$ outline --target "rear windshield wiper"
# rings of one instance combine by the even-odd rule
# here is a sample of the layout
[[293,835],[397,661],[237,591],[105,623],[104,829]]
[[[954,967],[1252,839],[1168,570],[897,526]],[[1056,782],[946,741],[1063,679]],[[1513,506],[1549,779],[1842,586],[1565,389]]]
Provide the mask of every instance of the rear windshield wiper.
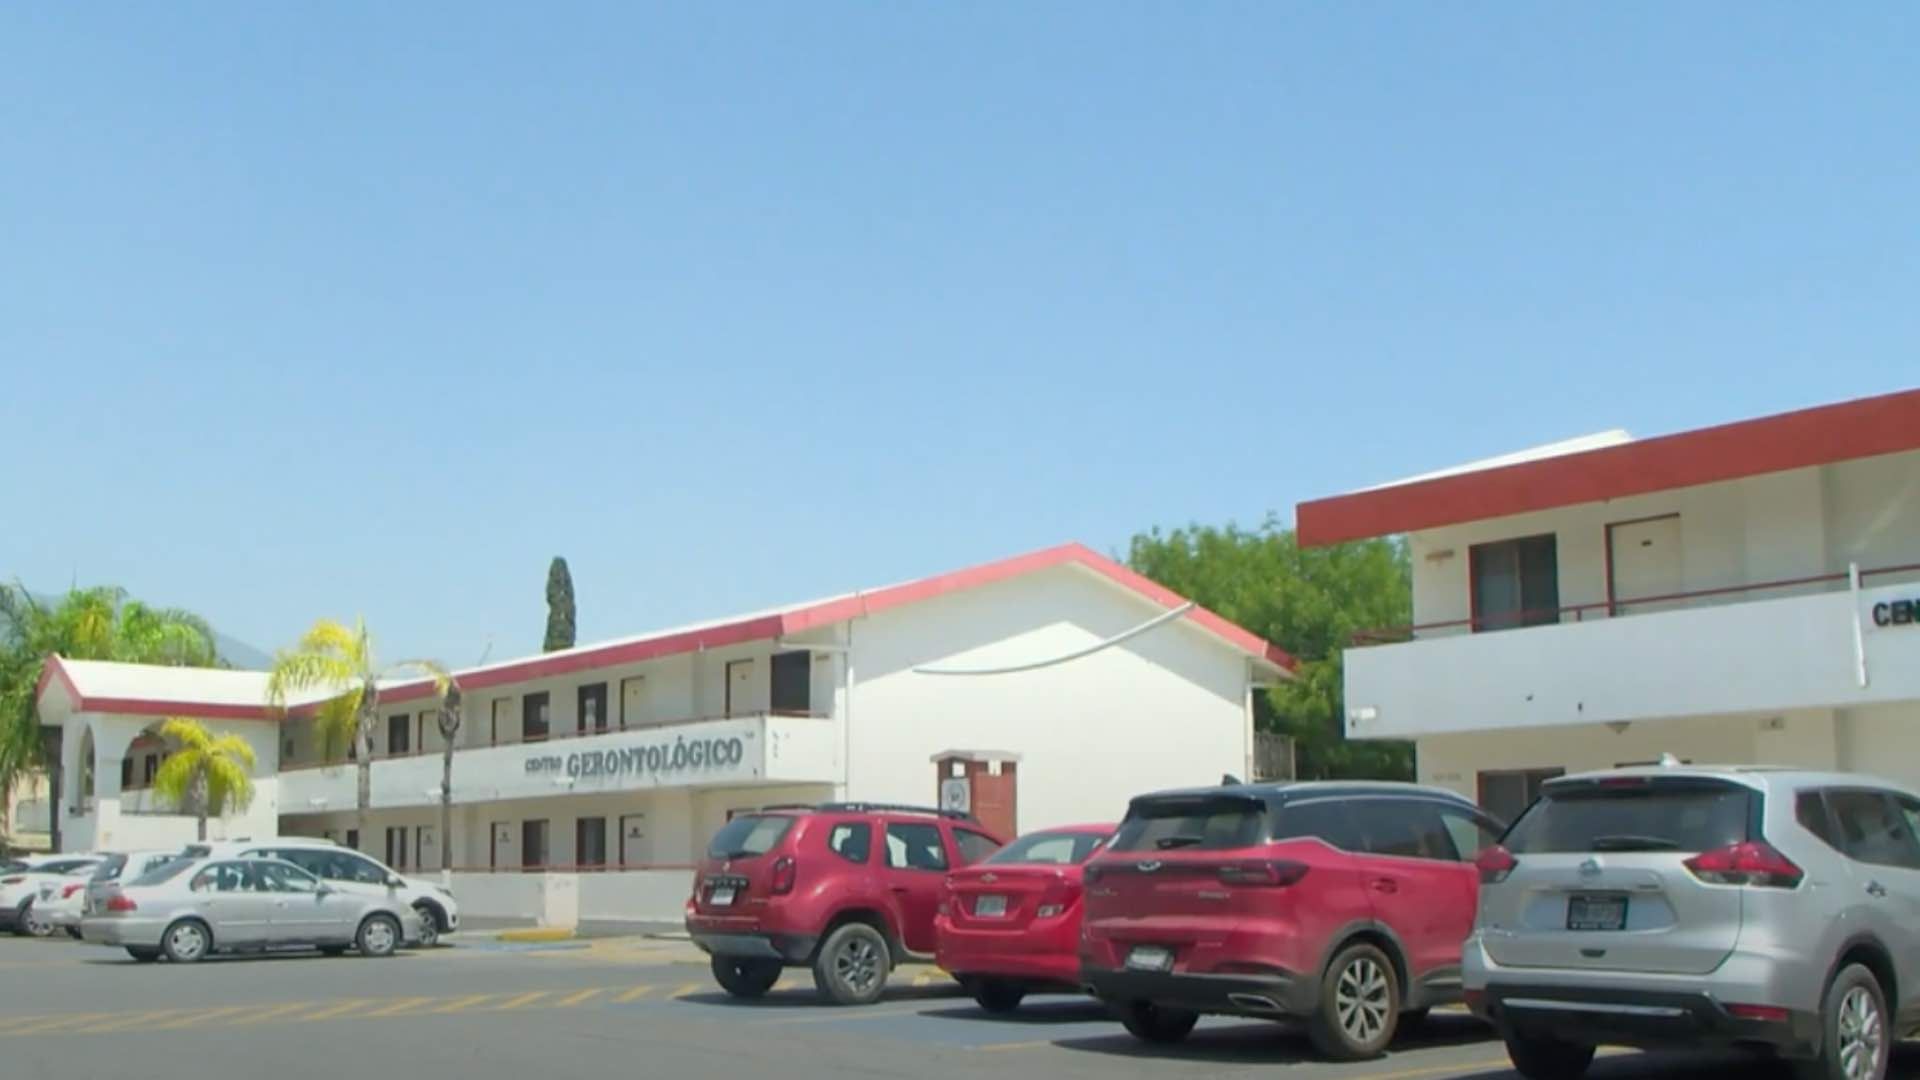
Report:
[[1174,835],[1161,838],[1156,841],[1156,848],[1162,850],[1194,846],[1204,843],[1204,837],[1191,835]]
[[742,850],[721,853],[717,857],[728,860],[755,857],[763,853],[754,851]]
[[1595,836],[1589,844],[1593,851],[1610,851],[1614,852],[1674,850],[1680,847],[1678,843],[1670,839],[1644,835],[1622,834]]

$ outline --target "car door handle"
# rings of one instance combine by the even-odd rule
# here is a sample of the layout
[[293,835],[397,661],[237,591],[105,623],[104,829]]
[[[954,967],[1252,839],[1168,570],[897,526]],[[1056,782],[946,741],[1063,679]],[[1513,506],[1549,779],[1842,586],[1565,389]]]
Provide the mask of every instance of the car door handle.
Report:
[[1887,894],[1887,890],[1882,884],[1877,881],[1871,881],[1866,885],[1866,890],[1869,895],[1876,898],[1884,898]]
[[1397,893],[1398,889],[1397,879],[1385,878],[1375,878],[1370,883],[1371,888],[1378,892],[1390,894]]

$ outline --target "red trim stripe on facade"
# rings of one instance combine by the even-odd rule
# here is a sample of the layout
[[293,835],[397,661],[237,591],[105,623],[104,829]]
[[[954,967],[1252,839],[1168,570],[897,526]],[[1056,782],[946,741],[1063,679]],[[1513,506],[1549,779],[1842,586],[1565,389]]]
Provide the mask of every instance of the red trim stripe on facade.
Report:
[[1920,449],[1920,388],[1631,442],[1620,445],[1305,502],[1297,506],[1297,538],[1303,546],[1318,546],[1719,482]]
[[[1085,568],[1167,609],[1185,603],[1185,598],[1081,544],[1071,543],[921,580],[774,613],[653,637],[582,648],[454,674],[465,692],[628,664],[689,652],[777,638],[1071,563]],[[56,657],[50,657],[41,675],[41,691],[57,670],[80,711],[132,713],[147,715],[188,712],[209,718],[273,719],[267,708],[83,697]],[[1247,655],[1289,672],[1296,662],[1287,652],[1197,604],[1183,617]],[[431,680],[419,680],[381,689],[380,700],[383,705],[427,698],[433,690]],[[296,716],[312,710],[308,706],[291,710]]]

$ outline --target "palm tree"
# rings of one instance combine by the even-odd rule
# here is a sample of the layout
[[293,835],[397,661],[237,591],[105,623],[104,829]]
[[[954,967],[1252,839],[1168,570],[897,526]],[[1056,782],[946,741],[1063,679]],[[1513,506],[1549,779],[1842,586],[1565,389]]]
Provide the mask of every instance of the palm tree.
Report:
[[351,745],[356,747],[356,830],[362,838],[368,836],[367,821],[371,792],[371,766],[374,755],[380,679],[407,672],[423,672],[433,678],[437,690],[443,694],[452,680],[442,665],[430,660],[407,660],[384,669],[378,664],[372,639],[363,619],[350,628],[332,619],[317,619],[293,649],[277,651],[270,674],[268,693],[270,706],[284,712],[294,695],[317,690],[331,694],[317,706],[315,721],[325,758],[337,761]]
[[[56,654],[69,659],[110,660],[177,666],[213,667],[219,663],[212,632],[204,620],[188,611],[151,607],[131,599],[118,587],[75,588],[51,602],[35,597],[20,585],[0,586],[0,806],[21,776],[59,761],[57,729],[43,729],[38,718],[38,680],[48,656]],[[56,809],[61,797],[61,775],[57,768],[50,770],[49,801]],[[51,822],[53,847],[60,846],[58,809]]]
[[256,761],[253,749],[242,737],[231,734],[213,736],[201,722],[181,716],[165,719],[159,733],[175,747],[154,776],[155,795],[182,810],[191,804],[197,816],[198,840],[206,841],[208,816],[224,817],[230,811],[246,809],[255,793],[250,773]]
[[451,887],[452,848],[451,837],[451,778],[456,739],[463,723],[462,692],[457,682],[449,677],[444,680],[436,679],[438,706],[436,716],[438,729],[443,739],[443,778],[440,787],[440,823],[441,885]]

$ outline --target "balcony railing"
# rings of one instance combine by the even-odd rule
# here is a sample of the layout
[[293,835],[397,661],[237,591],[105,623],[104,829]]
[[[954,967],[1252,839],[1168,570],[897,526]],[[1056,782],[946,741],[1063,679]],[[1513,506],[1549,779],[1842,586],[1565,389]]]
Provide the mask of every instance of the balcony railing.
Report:
[[[1852,570],[1792,578],[1563,606],[1558,608],[1509,611],[1458,619],[1356,631],[1349,640],[1354,647],[1408,642],[1420,636],[1436,636],[1451,632],[1476,632],[1504,630],[1599,618],[1613,618],[1633,614],[1634,610],[1660,605],[1663,611],[1676,607],[1713,606],[1763,598],[1755,594],[1818,587],[1817,591],[1833,592],[1850,585]],[[1920,574],[1920,562],[1858,570],[1863,587],[1878,580],[1904,574]]]

